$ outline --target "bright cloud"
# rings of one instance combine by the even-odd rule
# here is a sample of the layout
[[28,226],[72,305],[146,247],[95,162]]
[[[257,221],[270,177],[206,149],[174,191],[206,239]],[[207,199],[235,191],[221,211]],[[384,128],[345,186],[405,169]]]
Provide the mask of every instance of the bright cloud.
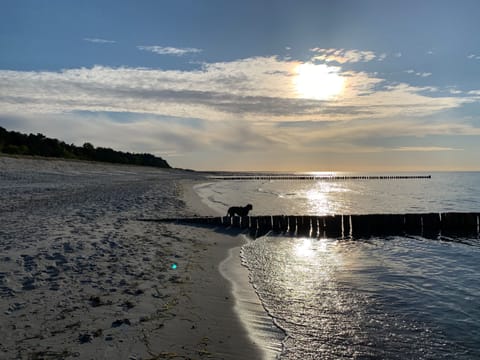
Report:
[[309,49],[316,54],[313,58],[315,60],[319,60],[327,62],[336,62],[340,64],[349,63],[364,62],[368,62],[374,60],[374,59],[383,60],[386,58],[386,54],[382,54],[378,56],[372,51],[355,50],[335,49],[313,48]]
[[159,46],[153,45],[155,46],[138,46],[136,47],[140,50],[152,52],[160,55],[164,55],[183,56],[187,54],[195,53],[199,53],[203,50],[195,48],[183,48],[167,47]]
[[480,60],[480,55],[475,54],[471,53],[473,54],[470,54],[466,57],[469,59]]
[[430,72],[418,72],[412,69],[408,69],[410,70],[405,70],[404,72],[409,74],[413,74],[420,77],[428,77],[432,75],[432,73]]
[[103,39],[99,38],[85,38],[82,40],[93,43],[106,44],[111,44],[116,43],[116,41]]

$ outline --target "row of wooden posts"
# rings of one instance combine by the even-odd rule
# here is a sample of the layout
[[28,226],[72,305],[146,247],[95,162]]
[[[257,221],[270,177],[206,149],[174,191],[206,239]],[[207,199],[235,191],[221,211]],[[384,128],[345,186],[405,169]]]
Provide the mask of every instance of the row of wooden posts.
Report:
[[411,179],[431,179],[431,175],[374,175],[352,176],[338,176],[334,175],[332,176],[299,175],[239,175],[237,176],[234,175],[230,176],[213,176],[209,178],[219,180],[388,180]]
[[312,216],[290,216],[286,215],[234,217],[199,217],[172,219],[140,219],[150,221],[173,222],[196,225],[205,225],[214,227],[235,228],[249,230],[250,236],[255,238],[266,234],[270,232],[292,236],[324,237],[337,238],[361,238],[373,236],[412,235],[419,235],[427,237],[436,237],[440,235],[453,236],[468,236],[479,237],[480,213],[465,213],[449,212],[445,213],[388,214],[342,215]]

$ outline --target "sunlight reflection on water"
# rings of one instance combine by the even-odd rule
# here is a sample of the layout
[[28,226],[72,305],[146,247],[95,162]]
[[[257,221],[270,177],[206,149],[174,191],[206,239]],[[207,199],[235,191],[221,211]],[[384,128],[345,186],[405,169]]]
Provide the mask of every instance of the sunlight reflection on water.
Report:
[[[358,357],[399,359],[404,358],[471,358],[480,354],[475,345],[480,328],[477,322],[480,318],[474,299],[480,296],[480,281],[472,279],[480,269],[474,258],[480,254],[479,247],[470,250],[440,242],[425,243],[420,239],[395,238],[388,240],[376,239],[369,241],[342,241],[330,239],[293,238],[283,237],[264,237],[245,245],[242,250],[244,259],[263,304],[278,326],[287,333],[281,359],[296,359],[315,358],[330,359]],[[463,317],[464,322],[457,321]]]

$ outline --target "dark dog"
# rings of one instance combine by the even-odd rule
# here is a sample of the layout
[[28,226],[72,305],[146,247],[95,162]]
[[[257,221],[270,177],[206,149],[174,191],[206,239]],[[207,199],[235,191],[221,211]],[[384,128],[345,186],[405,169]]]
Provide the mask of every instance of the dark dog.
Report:
[[249,211],[252,210],[253,206],[250,204],[249,204],[244,207],[231,207],[228,209],[227,216],[231,216],[230,217],[237,215],[242,217],[247,216],[248,216]]

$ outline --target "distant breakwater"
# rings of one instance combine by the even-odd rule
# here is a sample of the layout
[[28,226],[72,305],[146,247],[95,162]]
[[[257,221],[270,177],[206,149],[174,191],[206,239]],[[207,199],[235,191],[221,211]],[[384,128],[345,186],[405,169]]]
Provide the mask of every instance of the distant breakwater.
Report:
[[252,238],[263,236],[270,232],[292,236],[342,238],[366,238],[374,236],[415,235],[431,238],[435,238],[441,235],[456,237],[478,237],[480,232],[480,213],[447,212],[443,213],[386,214],[340,215],[312,216],[282,215],[253,216],[241,217],[236,216],[230,217],[202,217],[180,218],[150,219],[137,219],[141,221],[166,222],[204,226],[241,229],[248,232]]
[[224,176],[210,176],[209,179],[220,180],[316,180],[321,181],[350,180],[391,180],[414,179],[431,179],[431,175],[364,175],[352,176],[348,175],[344,176],[332,175],[333,176],[323,175],[319,176],[313,175],[228,175]]

